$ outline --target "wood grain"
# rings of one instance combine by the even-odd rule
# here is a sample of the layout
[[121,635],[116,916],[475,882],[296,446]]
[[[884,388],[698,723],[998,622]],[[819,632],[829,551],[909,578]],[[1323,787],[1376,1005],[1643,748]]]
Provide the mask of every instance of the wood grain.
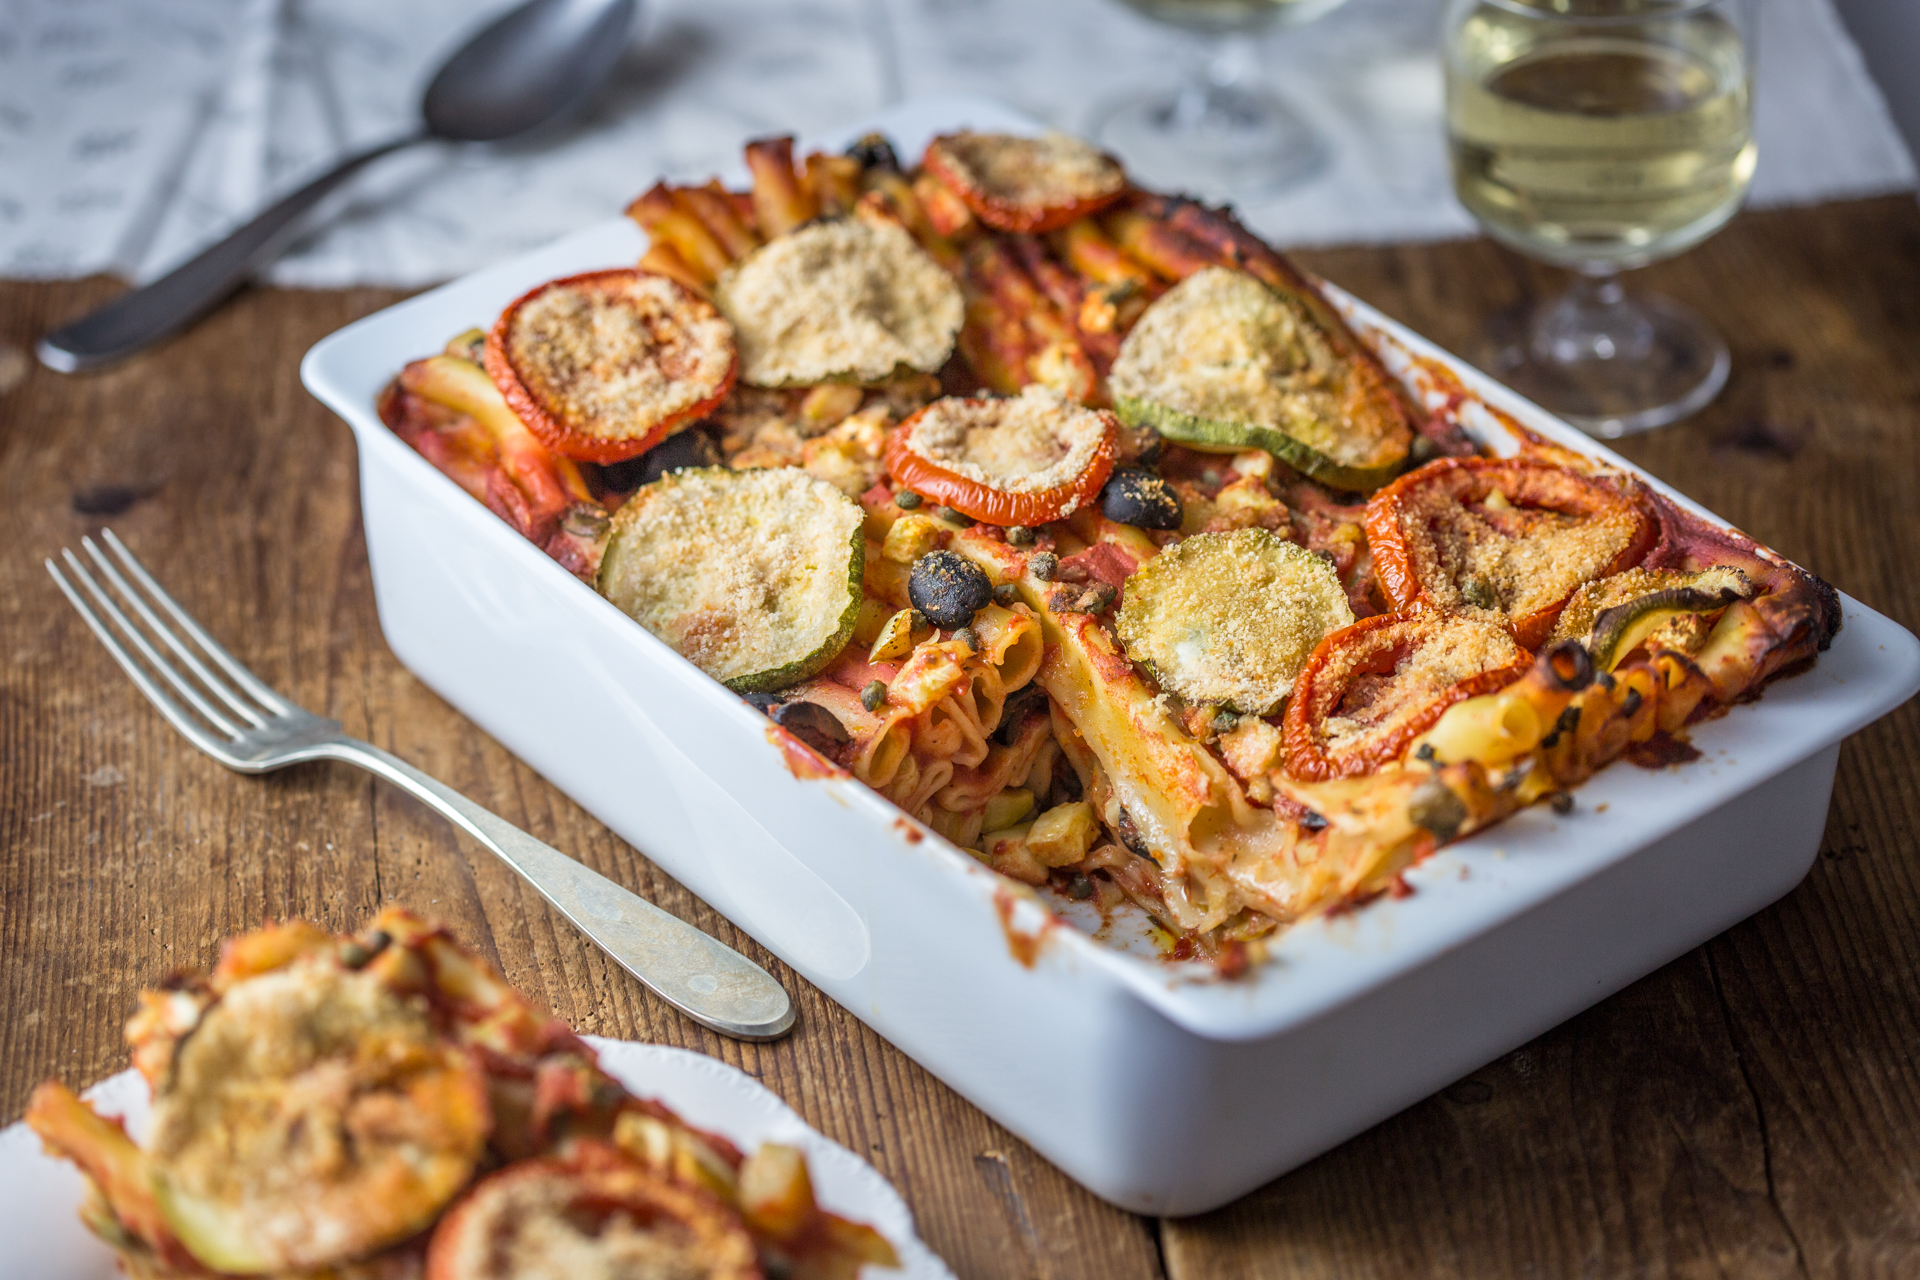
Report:
[[[387,651],[373,610],[349,432],[298,387],[296,362],[312,341],[396,294],[252,290],[175,344],[101,376],[70,380],[36,369],[0,406],[0,1058],[0,1113],[12,1119],[39,1078],[89,1082],[126,1064],[118,1033],[136,991],[179,965],[206,965],[223,935],[294,915],[348,928],[388,900],[441,915],[524,989],[582,1029],[712,1052],[769,1084],[826,1133],[871,1159],[906,1195],[930,1244],[964,1277],[1895,1276],[1920,1272],[1920,888],[1911,850],[1920,827],[1920,714],[1902,709],[1845,747],[1822,856],[1804,884],[1774,907],[1552,1032],[1222,1212],[1158,1224],[1104,1206],[766,954],[423,688]],[[1709,245],[1643,276],[1705,312],[1733,342],[1736,375],[1721,401],[1689,423],[1628,444],[1634,459],[1907,626],[1919,624],[1920,210],[1894,198],[1742,217]],[[800,996],[800,1030],[772,1047],[728,1043],[665,1011],[493,861],[415,805],[359,773],[322,765],[255,780],[232,775],[185,747],[142,701],[55,593],[39,558],[110,522],[206,624],[270,682],[767,964]],[[1468,350],[1487,322],[1554,288],[1554,278],[1483,242],[1302,254],[1304,262],[1452,348]],[[112,292],[110,283],[0,284],[0,340],[18,344]]]

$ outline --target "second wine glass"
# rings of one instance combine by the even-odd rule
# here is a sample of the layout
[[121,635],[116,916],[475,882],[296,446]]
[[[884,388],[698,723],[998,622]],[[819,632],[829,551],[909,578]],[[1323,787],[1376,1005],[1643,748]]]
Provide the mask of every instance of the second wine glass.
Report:
[[1259,36],[1275,26],[1301,24],[1340,6],[1345,0],[1122,0],[1127,6],[1155,20],[1189,33],[1184,81],[1175,88],[1124,97],[1106,107],[1093,128],[1099,142],[1122,157],[1130,169],[1150,185],[1218,199],[1269,193],[1304,181],[1324,168],[1329,154],[1317,133],[1292,107],[1260,85]]

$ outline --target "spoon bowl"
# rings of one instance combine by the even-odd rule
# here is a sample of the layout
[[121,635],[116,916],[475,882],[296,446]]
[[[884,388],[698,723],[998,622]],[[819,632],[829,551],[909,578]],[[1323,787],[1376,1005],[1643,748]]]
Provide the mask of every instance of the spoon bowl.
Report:
[[421,111],[427,131],[433,138],[457,142],[497,142],[522,134],[565,116],[578,107],[604,82],[624,51],[636,11],[635,0],[537,0],[511,10],[474,35],[441,66],[424,93]]

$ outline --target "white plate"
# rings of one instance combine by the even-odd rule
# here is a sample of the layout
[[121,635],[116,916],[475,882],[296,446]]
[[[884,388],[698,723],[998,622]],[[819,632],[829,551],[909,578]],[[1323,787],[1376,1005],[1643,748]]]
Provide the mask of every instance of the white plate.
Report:
[[[1447,849],[1407,875],[1416,893],[1286,931],[1269,965],[1228,984],[1112,949],[1076,930],[851,779],[798,780],[786,772],[759,716],[557,566],[390,433],[373,413],[374,396],[407,360],[430,354],[540,281],[636,260],[644,238],[626,219],[611,220],[363,319],[317,344],[302,365],[305,384],[354,428],[360,448],[363,511],[382,628],[400,660],[475,722],[823,990],[1100,1195],[1139,1212],[1198,1212],[1229,1200],[1512,1048],[1771,902],[1799,881],[1817,851],[1839,742],[1920,689],[1920,644],[1899,625],[1844,597],[1844,630],[1816,667],[1694,732],[1704,760],[1653,773],[1619,763],[1580,788],[1573,817],[1534,809]],[[1396,368],[1419,355],[1449,369],[1471,395],[1564,445],[1631,467],[1586,437],[1338,289],[1327,292]],[[1031,124],[992,102],[944,100],[906,104],[816,143],[833,148],[878,127],[909,157],[933,134],[962,125],[1027,129]]]
[[[661,1101],[692,1125],[719,1133],[749,1153],[765,1142],[785,1143],[804,1150],[818,1201],[829,1211],[874,1226],[894,1245],[903,1263],[901,1270],[863,1269],[868,1280],[953,1280],[951,1271],[916,1236],[910,1211],[894,1188],[865,1161],[812,1128],[778,1096],[738,1070],[711,1057],[676,1048],[586,1036],[599,1053],[601,1066],[637,1095]],[[120,1275],[111,1252],[81,1225],[76,1215],[84,1193],[82,1177],[70,1163],[45,1154],[38,1140],[22,1122],[0,1131],[0,1280],[106,1280]],[[129,1069],[90,1088],[85,1095],[102,1114],[124,1118],[130,1133],[143,1138],[148,1117],[149,1089],[136,1071]]]

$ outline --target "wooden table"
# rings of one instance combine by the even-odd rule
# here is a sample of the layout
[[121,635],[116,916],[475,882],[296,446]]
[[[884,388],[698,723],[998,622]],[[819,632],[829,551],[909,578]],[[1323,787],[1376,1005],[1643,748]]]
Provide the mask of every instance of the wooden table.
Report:
[[[1099,1202],[778,963],[423,688],[387,651],[374,616],[349,431],[301,390],[295,368],[313,340],[398,296],[381,290],[311,293],[261,289],[242,295],[186,338],[109,374],[73,380],[36,369],[0,401],[0,840],[0,1114],[16,1118],[33,1083],[52,1074],[81,1085],[126,1065],[119,1029],[138,990],[178,966],[206,966],[225,935],[293,915],[348,929],[389,900],[443,917],[523,989],[583,1030],[709,1051],[766,1082],[827,1134],[869,1158],[906,1194],[926,1239],[964,1277],[1419,1277],[1920,1274],[1920,726],[1910,705],[1845,746],[1821,857],[1804,883],[1778,904],[1532,1043],[1222,1211],[1187,1221],[1140,1219]],[[1691,423],[1627,443],[1627,454],[1780,550],[1912,628],[1920,616],[1920,211],[1906,197],[1745,216],[1704,247],[1643,276],[1705,312],[1731,339],[1736,363],[1728,392]],[[232,775],[190,749],[144,703],[53,590],[38,561],[109,521],[210,628],[274,685],[772,966],[799,995],[800,1029],[782,1044],[742,1047],[676,1017],[581,940],[507,871],[406,798],[345,767],[313,766],[259,780]],[[1488,318],[1555,287],[1553,277],[1484,242],[1302,254],[1303,261],[1452,349],[1467,348]],[[19,344],[113,291],[94,282],[0,285],[0,338]],[[1071,1087],[1034,1063],[1035,1089]]]

